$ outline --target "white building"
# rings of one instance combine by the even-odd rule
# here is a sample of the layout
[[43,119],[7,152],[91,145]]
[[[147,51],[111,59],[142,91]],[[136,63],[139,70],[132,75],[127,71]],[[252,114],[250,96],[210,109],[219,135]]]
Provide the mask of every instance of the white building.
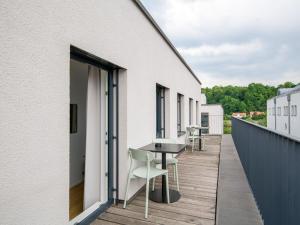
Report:
[[221,135],[223,134],[224,122],[224,112],[223,108],[221,104],[206,104],[206,97],[204,94],[200,94],[202,95],[201,114],[201,126],[204,127],[208,127],[207,131],[206,132],[207,134],[216,135]]
[[[151,142],[156,137],[176,138],[181,135],[187,125],[200,122],[201,102],[201,83],[187,64],[140,3],[136,0],[100,0],[88,2],[78,1],[39,1],[35,0],[17,4],[13,1],[1,1],[1,8],[0,39],[1,44],[0,61],[1,76],[0,107],[1,124],[0,159],[1,170],[0,175],[0,212],[1,224],[59,225],[75,223],[96,215],[115,201],[124,198],[126,180],[129,167],[128,147],[138,148]],[[75,186],[82,195],[83,212],[72,212],[69,196]],[[131,185],[130,196],[134,195],[143,185],[144,181],[138,180]]]
[[299,138],[300,136],[300,117],[298,111],[300,104],[300,84],[294,88],[284,89],[279,90],[278,95],[272,98],[267,101],[267,128],[274,129],[279,131]]

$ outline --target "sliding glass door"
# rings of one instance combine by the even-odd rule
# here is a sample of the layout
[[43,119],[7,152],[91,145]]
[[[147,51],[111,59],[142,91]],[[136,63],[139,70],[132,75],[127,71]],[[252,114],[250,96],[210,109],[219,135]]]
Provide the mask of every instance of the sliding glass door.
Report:
[[[69,174],[70,176],[69,200],[69,216],[71,223],[78,224],[88,224],[92,221],[109,206],[113,203],[115,191],[118,198],[118,190],[114,186],[118,187],[118,183],[114,181],[114,166],[117,170],[118,158],[114,155],[114,151],[118,154],[118,144],[117,140],[118,134],[117,117],[118,81],[117,83],[118,68],[114,65],[87,53],[79,49],[71,47],[70,74],[70,162]],[[118,171],[116,175],[118,178]]]

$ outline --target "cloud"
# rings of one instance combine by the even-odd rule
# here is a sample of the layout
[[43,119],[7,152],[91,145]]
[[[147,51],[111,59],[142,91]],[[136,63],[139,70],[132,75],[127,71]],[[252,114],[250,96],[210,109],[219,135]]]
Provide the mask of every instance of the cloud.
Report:
[[[300,18],[299,13],[300,1],[296,0],[246,0],[196,0],[192,1],[180,0],[165,0],[164,7],[161,20],[167,33],[173,38],[177,40],[183,38],[202,40],[209,38],[213,40],[221,38],[234,38],[237,32],[253,32],[260,31],[272,34],[275,31],[280,30],[286,32],[292,32],[299,29],[299,23],[294,21]],[[151,4],[155,4],[156,0]]]
[[299,83],[300,79],[299,80],[300,74],[300,70],[298,71],[288,71],[283,74],[279,76],[270,77],[266,83],[266,77],[270,76],[265,74],[260,74],[260,76],[253,76],[249,82],[248,75],[246,74],[240,74],[240,76],[231,76],[230,74],[226,74],[222,73],[223,74],[213,73],[207,73],[203,71],[196,71],[199,77],[203,83],[203,87],[212,87],[216,85],[223,86],[227,85],[240,86],[246,86],[250,83],[263,83],[263,84],[276,86],[283,83],[287,81],[290,81],[295,83]]
[[247,55],[255,53],[263,49],[263,45],[260,40],[255,40],[250,42],[238,44],[234,43],[225,43],[218,45],[206,45],[206,44],[198,46],[186,48],[178,48],[179,52],[185,56],[192,57],[206,57],[227,56],[236,56]]
[[300,0],[294,0],[205,0],[142,0],[146,7],[192,68],[199,77],[204,86],[231,84],[247,84],[253,82],[261,82],[267,84],[277,84],[289,80],[300,83],[300,65],[299,61],[300,55]]

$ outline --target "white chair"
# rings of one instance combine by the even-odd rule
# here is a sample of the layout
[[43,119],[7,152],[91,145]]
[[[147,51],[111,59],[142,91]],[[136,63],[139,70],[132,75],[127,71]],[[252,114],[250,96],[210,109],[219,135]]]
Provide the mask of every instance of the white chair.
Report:
[[[158,176],[160,176],[164,175],[166,178],[166,185],[167,201],[169,204],[169,193],[168,174],[168,170],[159,169],[152,166],[151,167],[151,162],[154,158],[154,157],[153,153],[146,151],[141,150],[129,149],[130,161],[130,167],[126,188],[124,203],[123,208],[126,208],[126,206],[128,191],[131,179],[136,178],[142,178],[146,179],[146,191],[145,212],[145,218],[149,217],[148,216],[148,207],[149,185],[150,179],[152,179]],[[141,166],[134,169],[133,168],[133,160],[139,161],[142,162],[146,162],[146,166]]]
[[[167,158],[166,160],[166,164],[168,165],[172,165],[173,167],[173,177],[174,181],[176,180],[177,189],[179,192],[179,187],[178,170],[178,159],[174,157],[170,158]],[[153,143],[163,143],[180,144],[185,144],[175,139],[162,139],[158,138],[160,139],[155,139],[154,138]],[[162,160],[157,158],[156,158],[152,161],[156,164],[162,164]],[[154,191],[155,187],[155,177],[153,180],[152,187],[152,191]]]
[[200,142],[200,140],[199,140],[201,137],[198,136],[200,135],[197,135],[196,129],[193,127],[187,127],[186,130],[186,143],[189,144],[190,144],[191,141],[192,143],[192,152],[194,151],[195,147],[195,143],[198,138],[199,144]]

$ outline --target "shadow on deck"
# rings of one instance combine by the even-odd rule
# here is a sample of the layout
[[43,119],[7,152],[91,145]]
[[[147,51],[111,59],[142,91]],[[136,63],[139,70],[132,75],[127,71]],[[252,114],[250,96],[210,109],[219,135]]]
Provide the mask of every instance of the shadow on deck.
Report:
[[[186,225],[191,224],[210,225],[214,225],[215,223],[216,198],[220,149],[221,137],[217,136],[207,136],[206,138],[204,147],[205,151],[194,151],[193,153],[189,150],[184,152],[178,157],[179,161],[178,167],[181,198],[178,202],[167,204],[162,204],[149,201],[149,214],[148,219],[144,219],[145,192],[141,192],[125,209],[122,209],[122,203],[117,206],[113,206],[100,216],[97,220],[93,222],[93,225],[97,225],[128,224],[132,225],[137,224],[179,224]],[[169,181],[171,188],[176,189],[176,184],[173,179],[173,170],[169,169],[170,177]],[[158,180],[157,185],[160,185]]]
[[[179,161],[178,167],[181,198],[178,202],[167,204],[162,204],[149,201],[149,214],[148,219],[144,219],[145,192],[140,193],[124,210],[121,204],[111,207],[96,220],[92,225],[111,225],[116,224],[127,225],[152,225],[150,224],[183,225],[195,224],[202,225],[262,225],[263,223],[243,169],[230,134],[222,137],[218,136],[206,136],[205,139],[204,151],[186,151],[178,157]],[[176,184],[173,179],[173,171],[170,167],[169,171],[170,177],[169,181],[171,189],[176,189]],[[156,185],[161,185],[159,180]]]

